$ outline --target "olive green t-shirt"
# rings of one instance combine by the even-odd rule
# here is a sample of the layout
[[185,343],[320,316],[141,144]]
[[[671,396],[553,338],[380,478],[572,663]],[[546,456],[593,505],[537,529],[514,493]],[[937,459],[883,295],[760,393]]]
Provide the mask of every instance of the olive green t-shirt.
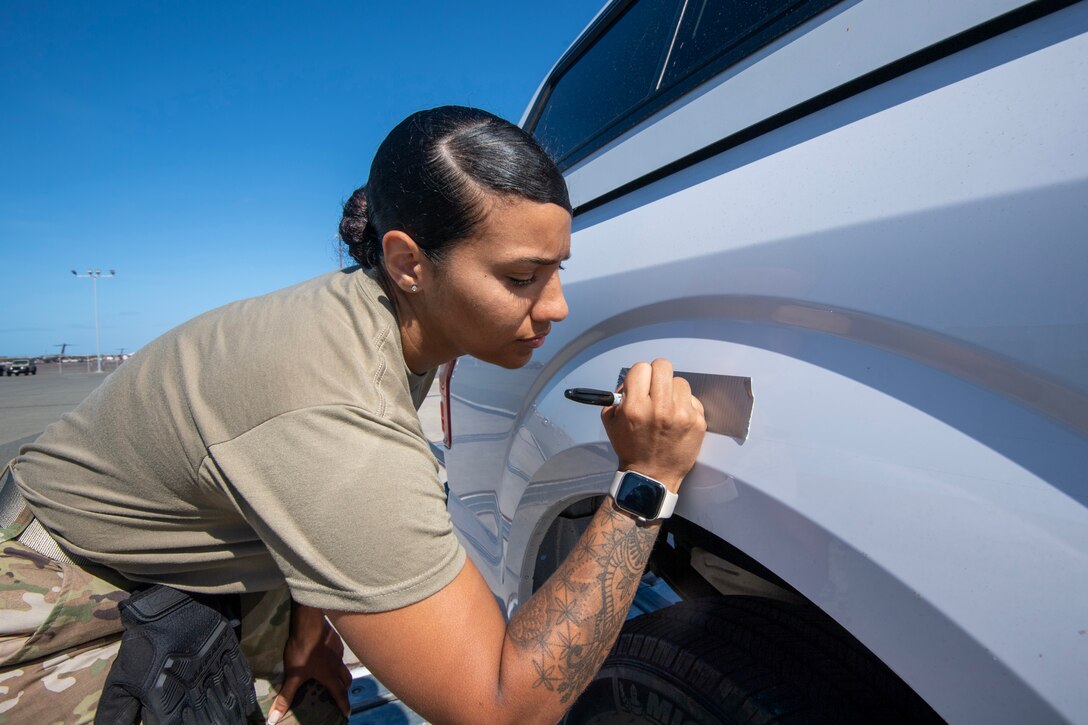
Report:
[[453,532],[435,462],[416,414],[434,375],[416,376],[407,369],[392,305],[379,286],[362,271],[355,269],[329,274],[271,294],[230,304],[183,324],[147,345],[108,377],[81,405],[52,425],[15,460],[15,478],[36,516],[68,551],[113,568],[132,580],[162,583],[193,591],[218,593],[267,590],[287,583],[296,602],[316,607],[359,612],[384,611],[412,604],[442,589],[463,568],[465,553]]

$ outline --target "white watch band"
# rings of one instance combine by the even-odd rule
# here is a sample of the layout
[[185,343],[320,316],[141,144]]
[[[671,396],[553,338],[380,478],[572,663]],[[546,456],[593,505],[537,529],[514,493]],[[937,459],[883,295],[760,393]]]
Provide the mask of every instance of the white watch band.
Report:
[[636,471],[631,471],[621,470],[616,472],[613,478],[609,493],[615,501],[620,487],[625,474],[629,473],[635,473],[644,478],[655,482],[661,485],[664,492],[664,496],[661,502],[657,517],[649,518],[637,517],[643,521],[653,521],[667,519],[673,514],[678,498],[678,494],[669,490],[664,484],[651,477]]

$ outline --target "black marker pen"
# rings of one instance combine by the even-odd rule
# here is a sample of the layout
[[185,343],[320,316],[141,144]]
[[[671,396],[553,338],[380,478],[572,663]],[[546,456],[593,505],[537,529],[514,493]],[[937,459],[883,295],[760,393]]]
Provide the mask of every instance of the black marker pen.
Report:
[[618,406],[622,403],[623,397],[622,393],[589,388],[574,388],[565,390],[564,395],[569,399],[576,402],[585,404],[603,406]]

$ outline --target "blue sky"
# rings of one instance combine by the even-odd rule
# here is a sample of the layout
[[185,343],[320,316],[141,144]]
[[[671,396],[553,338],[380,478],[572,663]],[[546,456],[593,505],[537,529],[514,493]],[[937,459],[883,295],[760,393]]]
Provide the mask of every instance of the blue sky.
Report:
[[414,110],[450,103],[480,106],[516,122],[547,71],[603,4],[603,0],[554,0],[546,4],[483,0],[476,2],[211,2],[7,0],[0,6],[0,140],[0,242],[4,271],[0,355],[42,355],[66,341],[75,355],[95,353],[91,280],[73,278],[69,270],[117,269],[117,277],[98,283],[102,354],[133,350],[186,319],[230,301],[267,292],[337,268],[336,231],[342,201],[365,180],[374,150],[391,127]]

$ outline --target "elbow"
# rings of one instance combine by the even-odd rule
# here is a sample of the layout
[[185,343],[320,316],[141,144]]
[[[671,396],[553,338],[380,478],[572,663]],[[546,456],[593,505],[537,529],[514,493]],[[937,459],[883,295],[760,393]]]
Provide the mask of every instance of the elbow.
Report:
[[516,693],[504,692],[500,690],[496,695],[493,717],[486,720],[489,724],[502,725],[554,725],[563,718],[567,708],[557,709],[555,701],[541,702],[540,697],[534,697],[537,693],[527,696],[528,693]]

